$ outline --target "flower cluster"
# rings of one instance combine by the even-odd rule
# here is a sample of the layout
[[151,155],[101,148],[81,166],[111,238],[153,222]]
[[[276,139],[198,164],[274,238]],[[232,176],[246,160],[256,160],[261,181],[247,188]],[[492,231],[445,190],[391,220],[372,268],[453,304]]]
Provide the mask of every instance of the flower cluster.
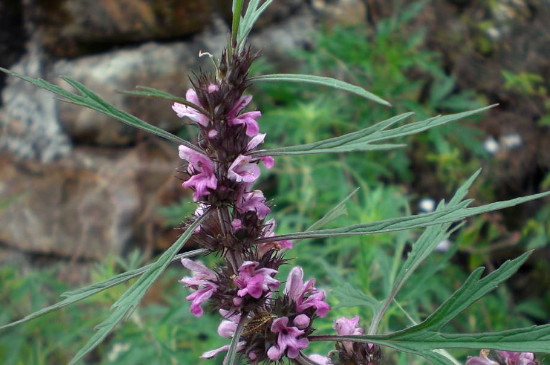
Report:
[[[182,265],[192,272],[192,276],[181,278],[181,283],[192,291],[187,300],[191,302],[191,313],[198,317],[202,316],[207,305],[217,309],[223,318],[218,330],[219,336],[231,339],[241,327],[236,351],[254,364],[267,361],[280,362],[285,357],[296,360],[309,343],[308,337],[313,331],[312,323],[316,317],[324,317],[330,309],[323,292],[315,288],[313,279],[304,282],[304,274],[300,267],[292,268],[282,293],[276,293],[282,283],[276,277],[280,266],[285,263],[284,252],[292,247],[291,241],[275,239],[275,219],[266,220],[271,209],[262,191],[253,187],[260,174],[259,163],[269,169],[275,164],[273,157],[255,153],[266,137],[259,129],[260,111],[243,111],[252,102],[252,96],[245,94],[248,69],[255,57],[248,49],[230,57],[224,52],[215,77],[202,74],[196,78],[186,95],[186,103],[174,103],[173,108],[178,117],[188,119],[198,130],[197,145],[179,145],[179,157],[186,162],[181,171],[184,175],[183,187],[193,190],[193,199],[198,205],[193,218],[186,225],[190,225],[195,219],[202,218],[200,226],[196,228],[190,240],[194,244],[224,257],[224,264],[211,269],[200,263],[187,259],[182,259]],[[210,358],[229,349],[229,345],[204,353],[203,357]]]
[[[375,365],[380,364],[381,356],[380,348],[376,344],[357,342],[344,341],[336,343],[336,351],[331,351],[328,357],[316,354],[309,356],[311,360],[320,365],[339,365],[356,364]],[[360,319],[358,315],[350,319],[343,316],[334,322],[333,327],[339,336],[348,336],[361,335],[365,332],[358,325]]]

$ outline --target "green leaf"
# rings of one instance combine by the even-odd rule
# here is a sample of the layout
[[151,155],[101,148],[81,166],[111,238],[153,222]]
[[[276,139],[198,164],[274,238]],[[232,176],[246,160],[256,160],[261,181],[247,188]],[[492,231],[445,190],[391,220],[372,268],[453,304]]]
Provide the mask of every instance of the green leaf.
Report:
[[403,330],[385,335],[333,336],[311,336],[310,341],[349,341],[373,343],[393,348],[397,350],[421,355],[437,364],[451,364],[432,352],[438,349],[465,348],[470,349],[495,349],[509,351],[550,352],[550,325],[536,326],[498,332],[465,334],[459,333],[440,333],[441,328],[461,312],[513,275],[529,256],[530,251],[513,260],[506,262],[496,270],[480,280],[483,268],[476,269],[461,287],[430,316],[421,323]]
[[179,239],[168,249],[165,251],[157,261],[149,265],[147,269],[142,275],[112,306],[112,312],[110,316],[96,327],[97,331],[87,343],[78,352],[68,364],[73,365],[100,344],[114,329],[121,321],[128,318],[137,307],[148,289],[164,271],[179,251],[208,214],[207,210],[202,216],[189,226]]
[[519,268],[528,258],[531,252],[527,252],[517,258],[504,263],[499,268],[482,279],[479,278],[485,269],[479,268],[473,272],[462,286],[433,313],[424,321],[420,324],[409,329],[409,331],[422,330],[426,329],[433,330],[439,330],[446,324],[464,310],[489,292],[496,288],[500,283],[508,279],[512,274],[516,272]]
[[[142,274],[150,268],[152,264],[150,264],[137,269],[124,272],[107,280],[74,290],[66,292],[61,294],[61,297],[66,298],[61,301],[50,306],[43,308],[16,321],[0,326],[0,331],[26,322],[51,312],[76,303],[110,288],[128,281]],[[185,257],[193,257],[207,253],[207,251],[202,249],[192,251],[176,255],[172,260],[172,262],[180,260]]]
[[345,205],[346,202],[354,195],[355,195],[359,188],[357,188],[353,191],[345,198],[335,206],[328,211],[324,216],[309,227],[306,231],[314,230],[324,226],[328,224],[341,216],[347,215],[347,211]]
[[203,114],[208,115],[208,112],[201,107],[197,105],[186,100],[185,98],[179,97],[167,92],[150,87],[142,86],[136,86],[136,90],[121,90],[118,92],[125,94],[135,96],[139,96],[154,97],[168,100],[180,103],[190,107],[198,111]]
[[34,85],[49,91],[57,95],[61,96],[63,101],[86,107],[112,117],[124,123],[157,135],[200,152],[196,146],[162,129],[152,125],[142,120],[111,105],[102,99],[89,89],[80,83],[67,77],[61,78],[81,93],[80,95],[66,90],[60,87],[43,80],[22,75],[17,73],[0,67],[0,70],[10,75],[17,77]]
[[473,216],[510,207],[530,201],[542,198],[550,195],[550,191],[519,198],[489,204],[482,206],[471,208],[466,207],[472,202],[468,200],[460,203],[455,206],[447,206],[437,211],[429,213],[404,217],[389,219],[370,223],[366,223],[343,227],[338,228],[286,234],[257,240],[257,243],[287,240],[296,240],[310,238],[323,238],[373,234],[382,233],[418,228],[447,223],[455,222]]
[[[368,333],[373,335],[377,332],[380,321],[401,288],[408,279],[435,248],[440,242],[448,238],[451,233],[459,228],[459,225],[450,231],[451,223],[445,223],[428,227],[413,246],[412,250],[403,264],[397,274],[390,293],[373,317]],[[475,180],[479,175],[482,170],[478,170],[459,188],[449,203],[449,207],[455,206],[463,200]],[[442,210],[445,206],[443,200],[438,206],[436,211]]]
[[249,80],[253,82],[262,81],[267,81],[276,82],[280,81],[297,82],[308,83],[331,87],[334,88],[350,92],[380,104],[387,106],[391,106],[390,103],[362,88],[337,79],[312,75],[288,74],[266,74],[268,75],[263,75],[251,77]]
[[361,291],[355,288],[348,283],[345,283],[336,287],[331,293],[331,295],[338,299],[339,303],[337,306],[338,308],[343,307],[354,307],[367,306],[374,310],[375,310],[379,307],[381,303],[374,298],[365,294]]
[[425,120],[412,123],[391,129],[388,129],[388,127],[412,115],[414,113],[405,113],[379,123],[365,129],[337,137],[302,145],[276,148],[268,150],[261,150],[250,153],[256,156],[297,155],[329,153],[340,153],[344,152],[377,150],[398,148],[405,146],[401,144],[374,144],[384,141],[414,134],[464,118],[468,117],[487,110],[494,107],[495,105],[485,107],[460,113],[434,117]]
[[[261,0],[250,0],[247,7],[246,12],[240,22],[238,29],[237,41],[239,45],[238,49],[240,50],[244,45],[249,34],[260,15],[262,14],[273,1],[274,0],[266,0],[260,8],[259,5]],[[234,4],[233,8],[236,8],[236,0],[232,3]],[[235,22],[235,18],[233,21]]]
[[245,327],[245,324],[247,320],[247,316],[244,314],[242,314],[241,317],[231,341],[226,358],[223,365],[234,365],[237,351],[237,346],[241,335]]

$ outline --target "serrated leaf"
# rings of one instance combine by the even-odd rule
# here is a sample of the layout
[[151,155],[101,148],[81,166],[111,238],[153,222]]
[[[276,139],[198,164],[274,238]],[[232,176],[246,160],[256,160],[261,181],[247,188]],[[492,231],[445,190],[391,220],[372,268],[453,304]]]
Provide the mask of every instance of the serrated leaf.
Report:
[[433,117],[425,120],[403,125],[392,129],[388,129],[389,126],[408,117],[414,113],[408,113],[402,114],[359,131],[337,137],[302,145],[283,147],[266,150],[260,150],[252,152],[251,155],[258,156],[297,155],[328,153],[340,153],[344,152],[378,150],[398,148],[405,146],[401,144],[379,144],[380,142],[419,133],[427,130],[436,127],[474,115],[494,107],[495,105],[459,113],[443,116]]
[[495,349],[508,351],[539,352],[550,353],[550,325],[536,326],[498,332],[465,334],[447,333],[439,332],[442,327],[464,310],[514,274],[525,261],[530,253],[526,253],[517,258],[506,262],[496,270],[480,280],[483,268],[476,269],[460,288],[431,315],[424,321],[419,324],[406,329],[385,335],[331,336],[311,336],[310,341],[349,341],[373,343],[394,348],[401,351],[422,355],[431,360],[435,359],[433,351],[439,349],[465,348],[472,349]]
[[292,240],[312,238],[321,238],[376,234],[416,228],[427,227],[434,225],[455,222],[473,216],[514,206],[530,201],[542,198],[550,195],[550,191],[523,197],[489,204],[482,206],[471,208],[467,208],[471,201],[465,201],[460,203],[455,206],[448,206],[440,210],[435,212],[404,217],[389,219],[370,223],[366,223],[332,229],[328,229],[305,232],[299,232],[276,236],[257,240],[257,243],[287,240]]
[[432,329],[439,330],[446,324],[464,310],[489,292],[496,288],[500,283],[508,279],[512,274],[516,272],[519,268],[528,258],[531,252],[527,252],[513,260],[507,261],[496,270],[482,279],[479,279],[484,270],[483,268],[476,269],[469,277],[464,284],[433,313],[424,321],[415,327],[419,329]]
[[345,198],[335,206],[328,211],[324,216],[309,227],[306,231],[314,230],[322,227],[328,224],[341,216],[347,215],[347,211],[345,205],[346,202],[354,195],[355,195],[359,188],[357,188],[353,191]]
[[293,82],[308,83],[330,87],[352,93],[367,99],[386,106],[391,106],[390,103],[372,93],[358,86],[350,84],[346,82],[328,77],[317,76],[313,75],[289,74],[268,74],[266,75],[261,75],[252,77],[248,80],[255,82],[261,81],[262,82],[278,82],[282,81]]
[[331,293],[331,295],[338,299],[339,303],[336,307],[354,307],[367,306],[374,310],[379,307],[381,303],[374,298],[353,287],[349,283],[345,283],[337,287]]
[[0,67],[0,71],[19,78],[62,97],[62,101],[68,102],[88,108],[112,117],[126,124],[159,136],[169,140],[186,146],[192,149],[200,152],[197,147],[185,140],[162,129],[152,125],[140,119],[109,104],[92,91],[80,83],[67,77],[61,78],[80,92],[80,95],[66,90],[60,87],[50,83],[42,79],[32,78]]
[[69,363],[69,365],[73,365],[100,344],[114,329],[120,322],[128,318],[137,307],[148,289],[165,270],[176,254],[183,246],[208,214],[207,210],[203,215],[190,225],[182,235],[170,248],[166,250],[156,262],[152,263],[142,275],[112,306],[112,312],[110,316],[96,327],[96,331],[90,340],[77,353]]

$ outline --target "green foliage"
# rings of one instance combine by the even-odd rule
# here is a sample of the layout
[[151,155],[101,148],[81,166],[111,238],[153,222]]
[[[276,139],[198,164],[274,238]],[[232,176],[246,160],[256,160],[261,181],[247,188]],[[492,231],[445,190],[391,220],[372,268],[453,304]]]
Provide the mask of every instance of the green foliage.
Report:
[[[457,319],[469,306],[502,309],[492,315],[488,326],[512,313],[527,313],[532,316],[545,316],[538,304],[510,310],[501,304],[510,296],[505,290],[476,303],[512,275],[527,258],[528,253],[504,264],[482,278],[483,268],[477,268],[467,279],[459,268],[448,264],[458,245],[443,255],[433,253],[438,244],[460,229],[455,223],[472,216],[509,207],[549,195],[545,193],[474,207],[465,197],[479,171],[464,183],[448,203],[441,202],[433,213],[411,215],[405,190],[380,183],[400,179],[410,185],[414,175],[409,161],[421,154],[436,167],[438,177],[446,179],[447,188],[453,187],[471,170],[463,156],[480,156],[480,145],[473,130],[446,123],[476,114],[489,108],[480,108],[475,95],[457,90],[454,80],[443,72],[438,55],[422,49],[423,31],[418,31],[407,37],[408,23],[423,9],[424,3],[415,3],[396,16],[379,22],[372,33],[363,28],[345,29],[336,27],[318,38],[316,54],[302,53],[300,57],[309,73],[337,75],[350,83],[326,77],[287,74],[255,76],[252,81],[293,81],[301,84],[277,89],[261,84],[268,96],[258,102],[266,106],[263,121],[273,144],[291,147],[273,147],[256,152],[256,156],[278,155],[277,178],[266,188],[268,196],[274,196],[280,232],[292,232],[265,241],[293,239],[297,247],[290,252],[309,274],[320,278],[319,285],[337,288],[328,294],[336,308],[331,316],[359,314],[370,323],[368,334],[360,337],[322,335],[313,338],[319,341],[353,340],[376,343],[410,354],[419,355],[435,364],[457,364],[452,355],[439,349],[462,348],[470,349],[493,348],[506,350],[550,352],[550,326],[542,326],[489,332],[476,314],[469,334]],[[47,276],[18,278],[11,268],[1,268],[3,292],[31,304],[31,308],[19,308],[23,313],[2,313],[4,323],[34,310],[23,319],[1,326],[0,330],[21,331],[22,336],[9,336],[3,331],[0,354],[7,358],[7,364],[18,364],[21,355],[27,363],[62,363],[78,349],[70,364],[94,355],[106,364],[158,363],[162,364],[197,363],[197,353],[215,347],[222,341],[214,335],[217,320],[207,316],[201,319],[201,328],[182,325],[195,322],[185,307],[182,290],[167,290],[160,301],[138,308],[148,290],[174,260],[203,252],[176,255],[199,223],[200,218],[156,261],[140,268],[130,265],[120,275],[110,266],[100,276],[114,276],[78,290],[66,292],[61,302],[44,307],[35,283],[55,283]],[[118,285],[124,286],[110,313],[87,343],[76,330],[64,337],[64,320],[40,327],[38,340],[56,339],[55,344],[67,344],[66,350],[54,355],[51,342],[45,348],[39,340],[32,349],[26,342],[30,335],[25,326],[44,321],[44,314],[94,296],[94,304],[84,311],[89,316],[71,314],[68,321],[87,328],[97,317],[105,315],[105,304],[113,299],[103,291]],[[79,93],[72,93],[51,83],[1,70],[59,95],[65,100],[111,116],[125,123],[195,149],[194,145],[115,108],[75,80],[63,79]],[[231,44],[240,49],[257,19],[271,2],[250,1],[242,18],[243,1],[235,0]],[[313,89],[306,84],[323,85],[353,93],[384,105],[390,104],[373,93],[392,101],[392,111],[357,101],[357,97],[335,93],[312,97]],[[527,93],[534,92],[533,83],[540,81],[527,75],[504,74],[508,87]],[[201,108],[175,96],[152,88],[141,87],[128,93],[138,96],[153,96],[181,102],[195,109]],[[404,137],[427,130],[418,141],[418,150],[392,150],[409,141]],[[481,229],[476,224],[456,235],[458,240],[475,239]],[[389,128],[411,114],[390,115],[412,110],[421,121]],[[232,339],[228,362],[233,364],[238,335]],[[405,355],[391,354],[396,363],[415,363]],[[527,225],[527,233],[539,235],[547,233]],[[111,333],[124,319],[130,322],[116,334]],[[324,322],[317,327],[320,332],[328,332],[331,324]],[[456,274],[443,279],[436,276],[444,270]],[[358,195],[349,194],[357,185],[363,189]],[[352,201],[347,210],[349,215],[344,219],[345,201]],[[422,234],[416,238],[414,229],[426,227]],[[30,320],[34,321],[21,327],[9,328]],[[390,139],[398,139],[390,144],[376,144]],[[177,216],[178,208],[164,211]],[[355,85],[368,85],[372,93]],[[341,153],[363,151],[345,157]],[[510,325],[526,322],[522,317]],[[134,278],[139,278],[127,287],[125,283]],[[440,112],[449,115],[429,117]],[[279,273],[285,277],[288,266]],[[237,334],[244,328],[241,321]]]
[[544,81],[543,76],[526,72],[514,73],[509,71],[503,70],[502,72],[505,82],[504,87],[505,89],[528,95],[537,95],[544,96],[547,94],[547,90],[541,85]]

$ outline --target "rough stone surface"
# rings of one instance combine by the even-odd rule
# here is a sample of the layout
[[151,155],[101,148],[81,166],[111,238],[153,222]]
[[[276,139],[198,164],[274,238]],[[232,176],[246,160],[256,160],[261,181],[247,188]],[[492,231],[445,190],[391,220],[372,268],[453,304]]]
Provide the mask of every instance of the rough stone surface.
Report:
[[[53,68],[53,74],[68,76],[81,82],[110,103],[150,123],[170,131],[174,131],[181,127],[181,121],[170,108],[170,101],[151,98],[130,96],[119,92],[121,90],[132,90],[137,84],[159,89],[182,97],[189,86],[189,75],[192,70],[196,70],[201,66],[209,66],[207,58],[199,59],[199,51],[220,48],[225,44],[225,37],[218,35],[225,32],[210,31],[188,43],[179,42],[167,44],[149,43],[139,47],[71,60],[63,60],[56,63]],[[75,143],[105,146],[124,146],[135,143],[138,130],[92,110],[65,103],[59,103],[59,116],[62,125]]]
[[[22,80],[11,77],[8,81],[8,85],[2,92],[4,107],[3,118],[0,119],[0,128],[4,131],[0,136],[0,149],[9,151],[20,158],[33,159],[44,162],[49,162],[59,157],[68,155],[71,150],[70,141],[60,127],[57,117],[56,101],[49,92],[38,88]],[[43,69],[43,55],[39,35],[30,40],[27,49],[28,53],[11,69],[22,74],[34,77],[43,78],[45,73]]]
[[100,51],[111,48],[116,44],[159,40],[166,40],[184,37],[198,32],[208,25],[211,15],[214,9],[212,1],[178,0],[65,0],[58,1],[41,0],[33,0],[27,8],[28,13],[37,22],[44,33],[44,45],[49,54],[59,57],[72,57],[87,53]]
[[92,154],[82,151],[75,151],[71,159],[64,159],[54,164],[47,166],[28,161],[24,163],[15,163],[11,157],[2,156],[0,163],[0,195],[10,203],[0,212],[0,240],[9,246],[13,246],[25,251],[89,258],[100,258],[109,253],[120,253],[132,235],[133,221],[137,215],[140,202],[135,172],[131,167],[137,165],[136,156],[130,153],[122,154],[116,156]]
[[[26,33],[24,29],[23,12],[23,6],[20,0],[0,0],[0,67],[9,68],[24,52],[24,47],[26,40]],[[6,75],[0,72],[0,90],[4,87]],[[0,97],[0,106],[2,105],[2,101]]]
[[325,22],[329,24],[338,24],[346,26],[355,25],[365,23],[367,16],[367,11],[365,1],[359,0],[312,0],[312,8],[317,12],[318,12]]

